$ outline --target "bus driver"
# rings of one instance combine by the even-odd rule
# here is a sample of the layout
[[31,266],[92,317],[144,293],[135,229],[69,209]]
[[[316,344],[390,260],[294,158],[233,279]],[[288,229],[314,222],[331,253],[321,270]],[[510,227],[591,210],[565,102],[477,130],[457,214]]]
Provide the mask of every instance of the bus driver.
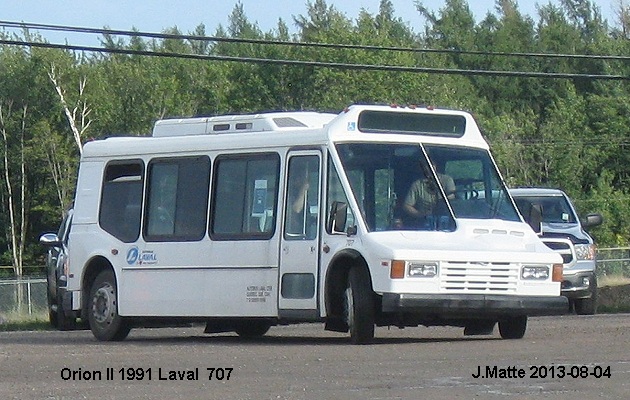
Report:
[[[433,218],[437,206],[442,201],[439,189],[432,180],[428,178],[429,174],[425,174],[425,176],[413,182],[403,203],[403,209],[408,218],[406,226],[418,228],[431,229],[434,224]],[[448,198],[452,200],[455,196],[456,187],[453,180],[449,175],[438,173],[438,178]]]

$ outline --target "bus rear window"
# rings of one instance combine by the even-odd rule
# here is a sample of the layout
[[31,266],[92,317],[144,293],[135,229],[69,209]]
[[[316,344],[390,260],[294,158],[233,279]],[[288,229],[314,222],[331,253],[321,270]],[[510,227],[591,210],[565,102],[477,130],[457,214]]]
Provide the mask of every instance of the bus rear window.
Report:
[[462,137],[465,131],[466,125],[465,117],[458,115],[430,114],[424,114],[400,112],[388,111],[378,111],[368,110],[360,113],[358,121],[358,127],[360,131],[370,133],[384,133],[425,135],[451,137]]
[[141,212],[143,180],[143,163],[139,160],[120,162],[112,162],[106,167],[102,190],[101,204],[99,218],[99,223],[103,229],[120,240],[127,243],[135,241],[139,237]]

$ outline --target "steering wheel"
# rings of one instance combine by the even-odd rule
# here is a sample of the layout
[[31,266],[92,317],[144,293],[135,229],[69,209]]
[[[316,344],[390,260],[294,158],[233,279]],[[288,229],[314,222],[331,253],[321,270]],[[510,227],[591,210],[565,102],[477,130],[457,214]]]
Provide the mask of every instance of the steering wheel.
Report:
[[479,197],[479,193],[478,191],[474,189],[465,188],[463,189],[459,189],[454,192],[456,197],[457,198],[467,200],[477,199]]

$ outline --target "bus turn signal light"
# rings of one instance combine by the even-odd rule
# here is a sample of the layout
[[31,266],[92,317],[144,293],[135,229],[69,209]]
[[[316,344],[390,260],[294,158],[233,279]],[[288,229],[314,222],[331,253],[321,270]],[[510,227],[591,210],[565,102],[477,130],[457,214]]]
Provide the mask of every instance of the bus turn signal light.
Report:
[[394,260],[391,262],[390,277],[390,278],[395,279],[403,279],[405,275],[405,261],[399,260]]

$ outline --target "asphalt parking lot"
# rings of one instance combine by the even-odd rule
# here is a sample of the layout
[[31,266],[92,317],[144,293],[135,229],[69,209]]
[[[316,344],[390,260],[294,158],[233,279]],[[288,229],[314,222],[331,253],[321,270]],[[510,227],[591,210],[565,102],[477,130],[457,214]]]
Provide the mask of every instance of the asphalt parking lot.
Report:
[[520,340],[501,340],[496,330],[493,336],[464,337],[462,328],[377,328],[375,344],[360,346],[351,345],[346,335],[324,331],[321,324],[273,327],[265,337],[257,340],[243,340],[232,334],[204,335],[202,327],[133,330],[126,341],[115,343],[96,342],[90,331],[0,332],[0,399],[329,399],[527,399],[534,398],[561,399],[613,399],[630,398],[630,314],[547,317],[531,318],[525,338]]

